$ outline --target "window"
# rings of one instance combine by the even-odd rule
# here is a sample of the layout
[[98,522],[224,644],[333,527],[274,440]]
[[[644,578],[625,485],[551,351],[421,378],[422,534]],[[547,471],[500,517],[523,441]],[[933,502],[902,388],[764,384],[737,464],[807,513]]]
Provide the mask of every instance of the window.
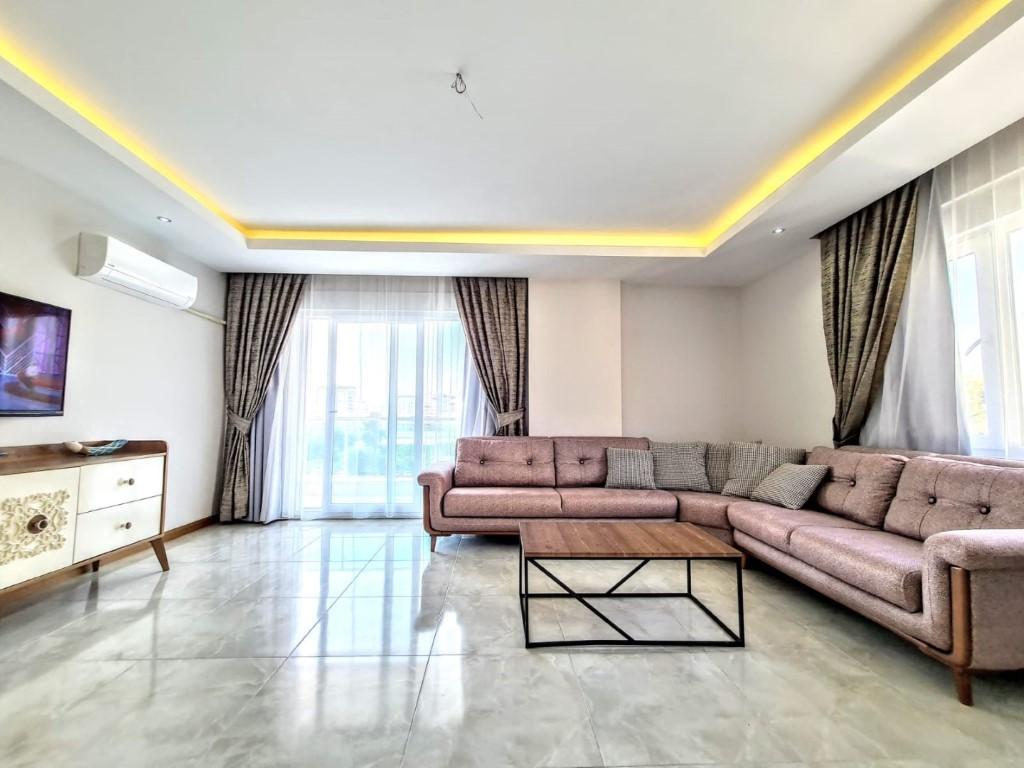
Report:
[[419,516],[423,495],[415,480],[422,468],[438,461],[453,460],[457,438],[472,431],[470,425],[484,423],[477,411],[486,406],[447,278],[405,278],[316,276],[301,309],[289,342],[278,393],[283,426],[277,438],[283,443],[279,457],[301,457],[292,470],[282,472],[284,485],[296,486],[282,491],[282,509],[291,517],[350,517]]
[[971,440],[972,453],[990,456],[1024,457],[1024,401],[1021,384],[1024,379],[1024,355],[1020,352],[1024,335],[1024,120],[976,145],[938,168],[935,177],[942,203],[942,217],[953,301],[960,369],[960,392]]

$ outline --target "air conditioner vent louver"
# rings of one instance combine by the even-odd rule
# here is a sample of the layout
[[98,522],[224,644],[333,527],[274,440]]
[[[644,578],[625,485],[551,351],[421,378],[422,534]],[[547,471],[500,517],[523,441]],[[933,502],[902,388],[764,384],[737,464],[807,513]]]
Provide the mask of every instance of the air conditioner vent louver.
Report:
[[186,309],[192,306],[197,296],[198,282],[196,277],[161,261],[111,237],[81,232],[79,240],[78,276],[90,281],[153,303],[178,309]]

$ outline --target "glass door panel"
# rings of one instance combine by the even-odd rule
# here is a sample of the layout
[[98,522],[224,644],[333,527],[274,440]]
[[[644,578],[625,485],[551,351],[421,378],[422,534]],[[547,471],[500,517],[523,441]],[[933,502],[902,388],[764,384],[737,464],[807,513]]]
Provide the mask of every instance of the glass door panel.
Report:
[[338,322],[333,326],[334,335],[332,368],[334,372],[333,425],[329,498],[331,507],[361,507],[365,505],[385,509],[386,499],[389,437],[388,426],[389,411],[390,329],[387,323]]

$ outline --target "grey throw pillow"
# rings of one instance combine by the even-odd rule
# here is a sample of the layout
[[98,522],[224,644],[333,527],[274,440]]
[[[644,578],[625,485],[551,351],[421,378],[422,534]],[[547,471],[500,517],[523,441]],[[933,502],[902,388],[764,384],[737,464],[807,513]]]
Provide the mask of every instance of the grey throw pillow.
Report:
[[632,489],[656,489],[654,478],[653,459],[652,453],[648,450],[616,448],[607,448],[607,474],[605,487],[609,488]]
[[804,462],[806,454],[805,449],[792,449],[752,442],[730,443],[729,479],[723,487],[722,494],[727,495],[749,498],[754,489],[777,468],[785,463],[800,464]]
[[826,465],[803,465],[786,463],[778,467],[755,488],[750,497],[752,500],[764,502],[793,509],[802,509],[828,474],[830,468]]
[[709,482],[711,491],[715,493],[721,493],[729,478],[730,444],[723,444],[712,443],[707,445],[705,460],[706,472]]
[[710,491],[711,487],[707,474],[705,461],[707,444],[701,442],[671,443],[651,442],[651,450],[653,461],[655,487],[660,489],[679,490]]

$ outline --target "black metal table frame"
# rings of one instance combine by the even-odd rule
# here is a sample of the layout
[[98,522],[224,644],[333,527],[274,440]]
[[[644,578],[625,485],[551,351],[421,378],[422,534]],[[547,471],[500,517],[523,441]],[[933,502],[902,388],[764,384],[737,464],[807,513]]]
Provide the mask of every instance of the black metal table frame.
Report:
[[[526,648],[597,646],[664,646],[695,647],[745,647],[745,639],[742,566],[740,557],[690,557],[682,556],[645,558],[605,592],[577,592],[543,566],[539,561],[630,561],[638,559],[615,556],[559,557],[525,557],[520,541],[519,552],[519,595]],[[591,603],[592,599],[609,597],[634,599],[655,598],[677,598],[688,599],[699,608],[720,628],[725,632],[729,639],[695,639],[673,640],[638,639],[633,637]],[[530,641],[529,604],[531,599],[575,599],[620,635],[622,639],[588,640]],[[692,564],[693,560],[704,561],[733,561],[736,568],[738,631],[733,631],[692,592]],[[687,588],[685,592],[620,592],[616,591],[652,560],[686,562]],[[552,593],[529,593],[529,568],[531,564],[564,591]]]

